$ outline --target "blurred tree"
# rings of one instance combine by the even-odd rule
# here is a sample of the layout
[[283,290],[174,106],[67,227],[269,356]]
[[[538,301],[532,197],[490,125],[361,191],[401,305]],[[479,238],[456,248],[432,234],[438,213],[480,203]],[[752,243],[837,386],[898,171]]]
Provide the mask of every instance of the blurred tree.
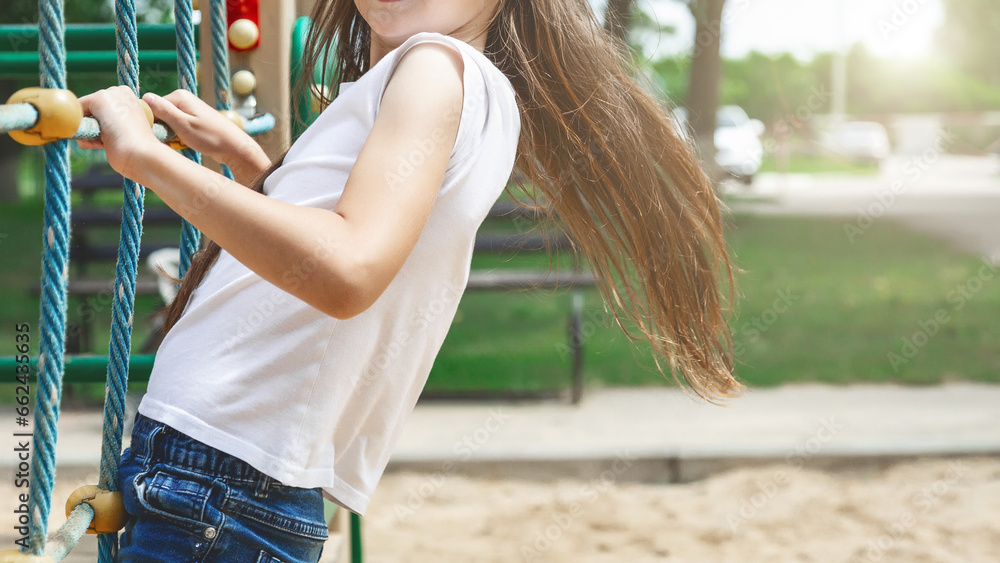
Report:
[[[901,60],[875,57],[860,45],[855,45],[848,52],[849,85],[847,110],[850,114],[878,119],[880,114],[954,111],[959,112],[991,111],[1000,106],[1000,84],[991,84],[978,75],[962,70],[942,59]],[[832,56],[829,52],[818,54],[810,61],[801,61],[790,54],[768,54],[752,52],[741,58],[723,60],[720,105],[735,104],[744,108],[750,116],[771,124],[777,119],[807,125],[811,115],[828,112],[831,100],[830,83]],[[659,59],[652,65],[670,87],[670,95],[680,100],[688,97],[691,60],[686,54]]]
[[994,84],[1000,84],[1000,67],[994,55],[994,51],[997,47],[996,41],[1000,34],[1000,12],[997,8],[996,0],[944,0],[946,18],[945,23],[939,30],[936,39],[940,48],[955,66]]
[[605,12],[605,29],[611,34],[623,42],[627,42],[628,35],[633,25],[634,0],[608,0]]
[[[113,21],[113,6],[114,0],[65,0],[64,5],[64,16],[66,23],[80,23],[109,22]],[[29,24],[37,22],[38,16],[38,0],[3,0],[3,10],[0,10],[0,24]],[[173,5],[173,0],[136,0],[135,4],[137,19],[140,23],[160,23],[171,21]]]
[[652,55],[645,52],[647,45],[643,40],[663,34],[672,34],[676,32],[676,27],[668,22],[661,22],[652,14],[644,10],[633,0],[608,0],[604,16],[604,27],[611,34],[631,47],[635,54],[648,59]]
[[[73,0],[64,4],[64,16],[67,23],[79,23],[105,21],[110,21],[112,16],[111,7],[107,0]],[[29,24],[37,22],[38,16],[38,0],[5,0],[4,10],[0,12],[0,23],[7,24]]]
[[759,119],[769,124],[779,119],[797,123],[810,118],[813,114],[828,111],[831,94],[829,90],[829,55],[823,61],[818,58],[810,63],[801,62],[790,54],[770,55],[752,51],[743,58],[723,61],[723,77],[721,88],[721,103],[738,105],[745,109],[750,117]]
[[[720,51],[722,28],[722,16],[725,0],[679,0],[689,8],[696,22],[695,40],[691,56],[690,73],[685,105],[688,111],[690,128],[693,132],[702,160],[713,174],[719,171],[714,169],[716,114],[719,104],[721,72],[721,58]],[[619,39],[626,40],[638,19],[634,0],[608,0],[605,12],[605,28]],[[645,25],[660,26],[648,17],[642,20]],[[672,31],[673,27],[664,27],[663,31]],[[665,83],[674,85],[669,79]]]
[[722,16],[725,0],[681,0],[686,3],[695,19],[696,27],[694,46],[691,58],[691,74],[685,104],[688,111],[688,123],[707,170],[714,175],[720,172],[714,167],[716,150],[714,140],[716,125],[716,112],[719,106],[721,73],[721,58],[720,51],[722,28]]

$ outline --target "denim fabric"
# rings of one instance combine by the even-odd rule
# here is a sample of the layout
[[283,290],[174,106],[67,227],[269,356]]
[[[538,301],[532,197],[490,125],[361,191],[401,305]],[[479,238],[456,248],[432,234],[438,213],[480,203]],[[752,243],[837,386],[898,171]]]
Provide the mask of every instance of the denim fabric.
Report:
[[131,446],[123,452],[118,481],[130,519],[121,535],[118,562],[167,562],[314,563],[318,561],[327,535],[321,489],[305,489],[283,485],[239,459],[213,448],[161,423],[137,414],[133,427]]

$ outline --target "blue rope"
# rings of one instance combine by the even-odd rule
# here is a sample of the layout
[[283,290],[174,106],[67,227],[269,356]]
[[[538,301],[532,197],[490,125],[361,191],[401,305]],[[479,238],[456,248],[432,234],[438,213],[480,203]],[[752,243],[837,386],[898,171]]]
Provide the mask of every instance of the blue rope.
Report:
[[0,133],[5,133],[11,131],[28,129],[34,126],[38,118],[38,112],[31,104],[25,103],[13,104],[0,105]]
[[[38,113],[34,106],[28,103],[0,105],[0,134],[16,130],[23,130],[32,128],[38,122]],[[260,135],[269,131],[275,126],[275,118],[270,114],[265,113],[246,121],[245,130],[249,135],[254,136]],[[93,118],[84,116],[78,129],[71,139],[76,140],[101,140],[101,133],[99,123]],[[166,142],[177,136],[171,129],[162,123],[157,122],[152,125],[152,131],[155,137],[161,142]]]
[[[214,91],[216,110],[231,110],[231,95],[227,24],[227,8],[225,0],[210,0],[210,26],[212,49]],[[233,179],[233,175],[226,165],[221,165],[222,171],[228,179]]]
[[[44,145],[46,182],[42,263],[41,338],[39,346],[38,379],[36,394],[33,451],[30,470],[29,501],[30,521],[29,554],[40,555],[44,552],[55,472],[57,429],[62,382],[66,321],[66,297],[70,232],[70,181],[69,142],[62,140]],[[43,88],[66,88],[63,6],[61,0],[39,0],[39,33],[40,83]]]
[[81,503],[74,508],[63,526],[51,536],[45,547],[45,555],[51,557],[55,562],[62,561],[79,542],[94,519],[94,510],[89,504]]
[[227,24],[227,8],[225,0],[210,0],[210,27],[211,35],[215,104],[217,110],[231,110],[230,81]]
[[[177,43],[178,71],[178,87],[197,94],[196,56],[194,34],[193,11],[190,0],[176,0],[174,8]],[[182,278],[190,266],[192,254],[198,250],[200,240],[200,232],[184,218],[182,220],[179,273],[178,277]],[[201,160],[200,154],[192,149],[184,149],[183,154],[189,159],[200,164]]]
[[[77,131],[72,138],[75,140],[101,140],[101,133],[99,124],[95,119],[88,117],[84,117]],[[175,137],[175,133],[168,127],[158,122],[152,125],[152,131],[155,137],[161,142],[166,142]]]
[[[135,283],[137,274],[142,227],[141,220],[143,213],[144,187],[126,178],[123,184],[123,213],[116,271],[115,290],[113,295],[111,337],[105,406],[99,487],[105,490],[117,492],[119,463],[122,447],[122,434],[134,308]],[[139,92],[138,78],[139,74],[136,20],[133,0],[116,0],[116,40],[118,55],[118,78],[120,84],[130,87],[137,96]],[[117,558],[118,536],[113,533],[99,535],[99,563],[111,563]]]
[[267,132],[271,130],[275,127],[276,123],[274,116],[268,113],[266,113],[246,121],[245,130],[246,133],[252,136],[256,136]]

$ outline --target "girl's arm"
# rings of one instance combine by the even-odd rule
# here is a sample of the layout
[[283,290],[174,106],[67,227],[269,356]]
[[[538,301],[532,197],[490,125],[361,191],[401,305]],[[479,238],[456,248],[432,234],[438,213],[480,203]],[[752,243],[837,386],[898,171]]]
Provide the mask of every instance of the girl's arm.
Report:
[[[119,172],[150,188],[177,212],[262,278],[332,316],[345,319],[363,312],[378,298],[402,266],[423,229],[441,185],[457,134],[463,98],[461,54],[437,43],[416,44],[403,56],[386,88],[374,126],[353,167],[340,200],[333,211],[294,205],[249,190],[192,162],[154,140],[133,92],[123,87],[107,89],[81,99],[85,111],[98,119],[102,128],[102,140],[110,164]],[[409,166],[414,150],[424,157],[420,166]]]

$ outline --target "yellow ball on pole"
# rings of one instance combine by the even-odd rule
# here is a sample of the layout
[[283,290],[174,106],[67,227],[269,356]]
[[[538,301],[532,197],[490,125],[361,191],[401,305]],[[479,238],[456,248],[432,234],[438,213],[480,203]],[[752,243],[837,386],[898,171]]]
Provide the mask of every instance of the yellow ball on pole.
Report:
[[248,49],[254,46],[257,42],[260,36],[260,31],[257,25],[253,21],[243,18],[235,21],[231,24],[228,31],[229,39],[233,46],[239,49]]
[[234,93],[241,96],[248,96],[256,91],[257,83],[256,77],[251,70],[242,69],[234,73],[231,80],[231,86]]

